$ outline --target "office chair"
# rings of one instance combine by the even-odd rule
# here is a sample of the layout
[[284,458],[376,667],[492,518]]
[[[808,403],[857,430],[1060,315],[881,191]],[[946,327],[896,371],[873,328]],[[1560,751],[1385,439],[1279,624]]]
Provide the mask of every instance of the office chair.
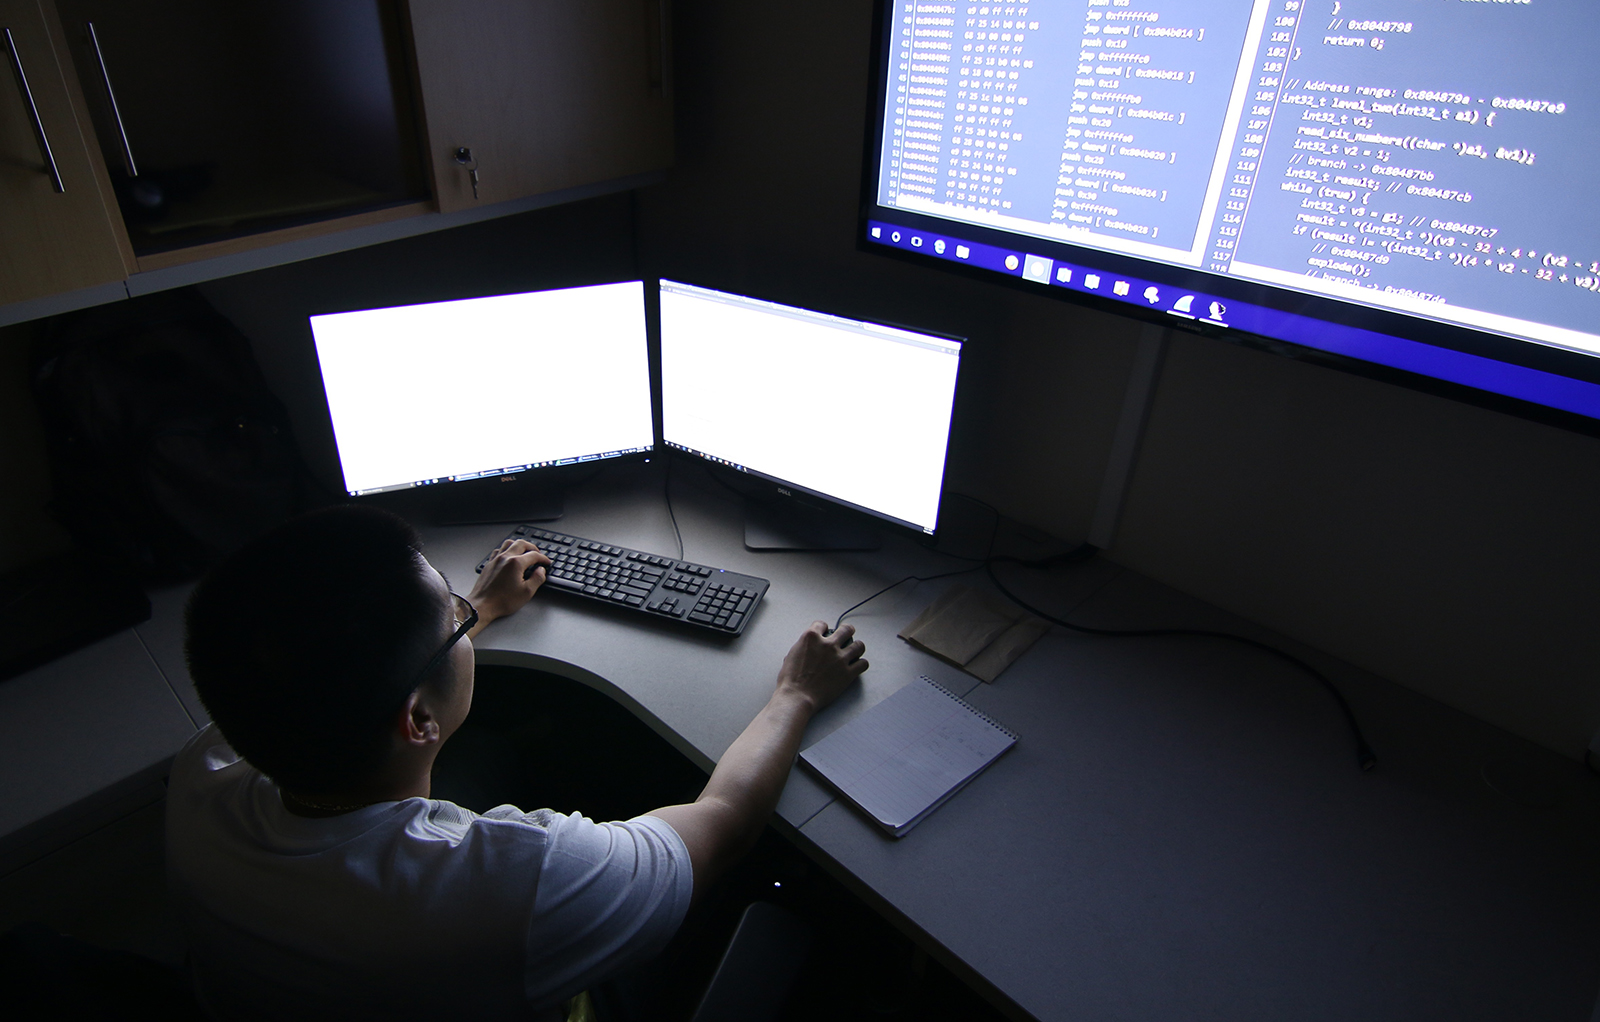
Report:
[[811,927],[789,911],[767,902],[754,902],[746,908],[691,1022],[768,1022],[775,1018],[805,958],[813,938]]

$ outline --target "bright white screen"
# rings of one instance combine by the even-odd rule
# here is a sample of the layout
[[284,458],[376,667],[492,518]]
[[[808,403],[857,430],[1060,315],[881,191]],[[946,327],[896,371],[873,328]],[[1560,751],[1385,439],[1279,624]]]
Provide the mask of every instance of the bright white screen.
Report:
[[936,522],[959,357],[960,342],[840,319],[663,281],[660,288],[664,441],[932,531]]
[[347,491],[355,493],[568,459],[649,449],[653,435],[642,281],[316,316],[311,323]]

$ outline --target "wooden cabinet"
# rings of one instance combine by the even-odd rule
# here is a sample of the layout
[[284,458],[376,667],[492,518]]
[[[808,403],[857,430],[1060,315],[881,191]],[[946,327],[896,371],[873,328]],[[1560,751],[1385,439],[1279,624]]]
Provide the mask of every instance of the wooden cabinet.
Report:
[[403,38],[403,10],[399,0],[253,0],[240,4],[210,0],[57,0],[68,45],[134,250],[142,257],[427,199],[428,192]]
[[665,64],[664,0],[410,0],[409,8],[430,160],[440,210],[451,211],[664,169],[672,160],[672,125]]
[[60,63],[49,11],[36,0],[0,0],[0,61],[9,66],[0,70],[0,304],[18,302],[121,280],[132,269],[125,242],[105,201],[103,171],[86,141],[68,79]]
[[[665,0],[255,0],[240,5],[207,0],[0,0],[0,25],[9,25],[65,190],[56,192],[33,129],[31,110],[8,72],[0,72],[0,306],[126,278],[136,294],[199,260],[217,265],[255,250],[282,246],[283,258],[304,258],[307,239],[386,224],[416,224],[418,231],[528,207],[540,199],[624,187],[671,165],[672,133]],[[185,268],[181,279],[205,279]]]

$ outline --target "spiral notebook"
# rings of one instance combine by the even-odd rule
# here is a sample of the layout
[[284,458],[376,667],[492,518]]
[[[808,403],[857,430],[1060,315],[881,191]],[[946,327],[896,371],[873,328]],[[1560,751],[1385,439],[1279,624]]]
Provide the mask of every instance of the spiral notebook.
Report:
[[801,753],[801,760],[892,836],[901,837],[989,766],[1017,741],[1017,736],[926,676],[921,676]]

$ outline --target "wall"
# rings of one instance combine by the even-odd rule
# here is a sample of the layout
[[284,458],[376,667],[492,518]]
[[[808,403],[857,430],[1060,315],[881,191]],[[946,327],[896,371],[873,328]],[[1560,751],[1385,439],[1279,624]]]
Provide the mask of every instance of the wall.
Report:
[[641,192],[643,259],[646,272],[846,314],[967,335],[950,452],[950,488],[1002,503],[1011,513],[1060,536],[1081,538],[1088,530],[1139,326],[1024,293],[918,268],[855,249],[863,128],[867,102],[871,3],[828,0],[799,7],[702,0],[681,0],[673,5],[679,158],[670,182]]
[[[312,470],[331,494],[339,492],[341,479],[307,318],[317,313],[564,286],[629,278],[635,274],[630,196],[617,195],[490,221],[210,282],[198,289],[250,338],[270,386],[287,405],[297,439]],[[28,352],[39,323],[0,328],[0,534],[0,572],[45,559],[67,550],[72,541],[47,512],[51,491],[41,423],[27,384]],[[535,368],[507,367],[505,379],[485,381],[485,399],[537,402],[539,389],[556,383]],[[471,408],[459,409],[464,444],[470,442]]]
[[28,362],[37,325],[26,324],[0,329],[0,439],[0,543],[0,573],[50,558],[68,548],[71,542],[65,531],[52,520],[46,508],[50,497],[49,471],[44,448],[43,428],[28,386]]
[[[1600,598],[1600,532],[1590,524],[1600,501],[1600,442],[1396,387],[1186,335],[1170,349],[1112,558],[1573,756],[1600,724]],[[1070,540],[1086,535],[1138,328],[1126,321],[856,251],[854,241],[868,88],[872,4],[864,0],[817,0],[802,7],[710,0],[677,0],[675,29],[680,151],[674,180],[642,195],[646,266],[699,283],[969,334],[970,338],[951,466],[953,487],[981,495],[1020,519]]]
[[1125,563],[1569,755],[1578,755],[1600,722],[1600,598],[1600,535],[1593,526],[1600,501],[1600,441],[1427,395],[1218,343],[1184,339],[1169,353],[1113,555]]

